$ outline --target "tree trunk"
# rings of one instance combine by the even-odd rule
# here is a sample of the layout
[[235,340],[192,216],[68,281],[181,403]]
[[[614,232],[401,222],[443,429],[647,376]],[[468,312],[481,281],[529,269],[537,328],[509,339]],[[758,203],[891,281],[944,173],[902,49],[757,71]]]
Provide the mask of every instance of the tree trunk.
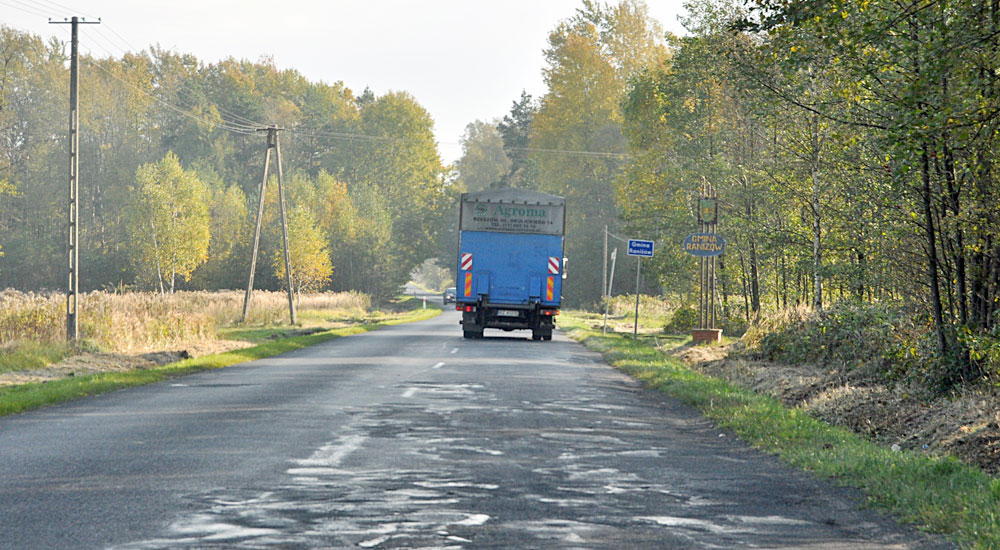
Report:
[[[961,210],[961,191],[956,181],[954,154],[947,142],[948,138],[947,132],[943,137],[944,159],[943,175],[947,186],[948,198],[948,204],[956,221],[954,238],[956,250],[953,251],[953,257],[955,262],[957,302],[959,313],[959,320],[962,325],[967,326],[969,321],[967,294],[967,275],[966,270],[964,237],[960,218]],[[942,86],[947,92],[947,80]]]
[[162,271],[159,254],[159,249],[157,241],[155,225],[151,219],[150,221],[150,225],[152,232],[152,238],[153,242],[157,276],[161,297],[165,294],[164,284],[163,280]]
[[817,114],[813,121],[813,139],[811,155],[811,172],[812,188],[810,208],[812,216],[812,249],[814,292],[812,303],[813,307],[819,312],[823,307],[822,260],[821,235],[820,184],[820,149],[822,145],[822,140],[819,135],[820,122]]
[[751,305],[754,316],[752,321],[756,322],[759,321],[760,315],[759,271],[757,249],[755,239],[750,239],[750,277]]
[[929,285],[931,290],[931,305],[938,343],[938,351],[942,360],[946,357],[949,349],[943,316],[938,274],[939,270],[935,228],[932,207],[928,144],[924,142],[921,149],[922,177],[922,192],[927,252]]

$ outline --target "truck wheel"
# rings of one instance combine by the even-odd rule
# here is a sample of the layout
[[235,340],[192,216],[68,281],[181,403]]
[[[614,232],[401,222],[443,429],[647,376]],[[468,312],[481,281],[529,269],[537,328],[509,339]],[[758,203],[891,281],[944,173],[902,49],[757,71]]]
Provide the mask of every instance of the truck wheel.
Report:
[[542,339],[546,341],[551,341],[552,339],[552,334],[550,333],[543,335]]
[[534,341],[538,341],[542,340],[543,336],[539,333],[534,331],[532,333],[532,340]]
[[476,333],[472,331],[463,331],[463,337],[466,339],[470,339],[475,338]]

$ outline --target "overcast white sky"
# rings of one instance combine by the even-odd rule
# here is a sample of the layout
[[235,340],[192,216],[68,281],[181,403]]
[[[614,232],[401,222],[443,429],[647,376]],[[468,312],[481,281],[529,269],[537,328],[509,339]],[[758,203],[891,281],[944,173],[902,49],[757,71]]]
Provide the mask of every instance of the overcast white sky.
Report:
[[[81,26],[81,48],[96,55],[120,57],[124,50],[146,49],[150,44],[194,55],[206,63],[229,57],[257,60],[263,55],[271,55],[280,69],[295,68],[312,81],[343,82],[357,94],[367,86],[379,95],[392,90],[409,92],[431,113],[444,162],[452,162],[460,156],[459,140],[468,122],[502,117],[524,89],[537,98],[546,91],[541,73],[548,32],[582,5],[581,0],[278,0],[0,0],[0,23],[46,37],[53,35],[69,40],[68,25],[48,25],[48,17],[59,19],[74,15],[103,20],[101,25]],[[681,0],[647,0],[651,17],[658,20],[666,31],[682,34],[677,16],[684,13]]]

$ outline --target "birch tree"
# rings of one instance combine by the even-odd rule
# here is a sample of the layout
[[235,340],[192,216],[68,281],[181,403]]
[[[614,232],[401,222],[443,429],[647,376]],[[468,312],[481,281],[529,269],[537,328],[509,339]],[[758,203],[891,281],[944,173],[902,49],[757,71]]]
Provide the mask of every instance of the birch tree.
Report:
[[142,279],[155,282],[162,294],[175,292],[177,279],[188,280],[194,269],[206,261],[210,239],[210,219],[207,198],[208,190],[195,174],[182,168],[176,155],[170,152],[158,162],[139,166],[129,200],[128,219],[132,263]]

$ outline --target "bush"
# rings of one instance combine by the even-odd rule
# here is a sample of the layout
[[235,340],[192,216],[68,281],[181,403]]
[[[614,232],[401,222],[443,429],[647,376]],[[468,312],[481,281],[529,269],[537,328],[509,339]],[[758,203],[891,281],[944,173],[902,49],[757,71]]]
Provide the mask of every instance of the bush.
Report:
[[730,315],[725,318],[722,325],[724,335],[735,337],[742,337],[748,329],[749,326],[746,320],[742,315],[732,316]]
[[801,362],[813,362],[847,369],[873,363],[883,366],[892,361],[900,345],[898,328],[906,324],[906,319],[900,312],[882,304],[840,302],[825,310],[817,312],[803,306],[764,317],[760,322],[748,328],[744,337],[747,348],[768,359],[790,363]]
[[683,306],[676,309],[671,316],[669,321],[663,325],[663,331],[666,333],[678,333],[685,332],[697,327],[699,320],[699,313],[693,306]]

